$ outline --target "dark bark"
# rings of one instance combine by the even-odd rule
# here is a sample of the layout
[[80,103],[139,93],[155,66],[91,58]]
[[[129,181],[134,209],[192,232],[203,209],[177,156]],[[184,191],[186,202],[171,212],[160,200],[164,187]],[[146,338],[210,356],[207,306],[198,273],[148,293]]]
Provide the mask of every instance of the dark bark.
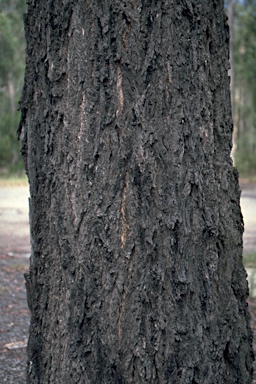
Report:
[[246,301],[248,291],[245,271],[242,264],[242,243],[243,223],[239,204],[240,194],[237,175],[230,158],[232,135],[231,107],[228,74],[228,29],[222,1],[174,0],[143,1],[139,0],[74,1],[30,0],[26,17],[27,63],[24,91],[21,103],[22,118],[19,130],[22,149],[30,184],[30,214],[32,249],[30,271],[27,280],[28,299],[32,316],[28,349],[28,383],[155,383],[206,383],[250,383],[252,375],[252,338]]

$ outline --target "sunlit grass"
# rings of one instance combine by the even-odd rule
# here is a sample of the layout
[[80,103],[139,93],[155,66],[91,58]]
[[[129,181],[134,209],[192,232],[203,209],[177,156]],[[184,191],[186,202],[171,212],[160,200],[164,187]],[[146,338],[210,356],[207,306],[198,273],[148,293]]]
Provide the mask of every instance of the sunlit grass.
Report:
[[24,174],[20,175],[0,175],[0,187],[11,186],[28,186],[28,180],[26,175]]
[[248,268],[248,267],[251,268],[256,268],[256,251],[254,252],[253,252],[246,254],[243,255],[243,262],[245,267]]

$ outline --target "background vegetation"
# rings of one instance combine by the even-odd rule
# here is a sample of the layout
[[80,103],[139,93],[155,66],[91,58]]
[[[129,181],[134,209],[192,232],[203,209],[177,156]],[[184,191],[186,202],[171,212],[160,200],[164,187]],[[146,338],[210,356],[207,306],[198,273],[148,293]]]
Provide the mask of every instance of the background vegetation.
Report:
[[[233,155],[236,165],[243,176],[256,175],[256,0],[226,0],[226,9],[232,11],[230,21],[232,34],[231,55],[233,59],[232,72],[233,115],[234,121],[234,144]],[[16,137],[16,133],[20,118],[18,108],[18,102],[22,91],[25,63],[25,43],[23,21],[23,15],[26,10],[26,0],[1,0],[0,9],[0,132],[0,176],[5,174],[22,172],[23,166],[19,153],[19,144]]]
[[233,24],[232,26],[234,39],[233,42],[233,59],[234,67],[233,96],[233,103],[234,137],[235,141],[234,152],[235,163],[242,175],[256,174],[256,0],[249,1],[233,1]]
[[23,22],[23,15],[26,10],[26,0],[1,0],[0,7],[0,174],[4,175],[10,173],[21,173],[23,169],[23,164],[19,152],[19,145],[16,134],[20,116],[18,109],[18,102],[21,95],[23,84],[25,64],[25,42]]

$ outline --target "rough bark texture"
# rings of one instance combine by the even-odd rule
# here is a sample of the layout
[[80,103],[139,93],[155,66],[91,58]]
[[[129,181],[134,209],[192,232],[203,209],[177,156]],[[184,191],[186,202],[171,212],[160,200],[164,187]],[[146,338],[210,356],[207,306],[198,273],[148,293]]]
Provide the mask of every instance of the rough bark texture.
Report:
[[246,299],[248,294],[245,270],[242,265],[242,244],[243,222],[240,210],[238,177],[230,158],[232,130],[228,69],[228,30],[222,0],[205,1],[191,0],[107,0],[103,1],[79,0],[29,0],[25,20],[27,44],[27,63],[24,91],[21,102],[22,118],[19,130],[22,149],[30,184],[30,213],[32,248],[30,271],[26,278],[29,304],[32,316],[28,349],[28,383],[130,384],[135,383],[174,384],[250,383],[252,374],[252,351]]

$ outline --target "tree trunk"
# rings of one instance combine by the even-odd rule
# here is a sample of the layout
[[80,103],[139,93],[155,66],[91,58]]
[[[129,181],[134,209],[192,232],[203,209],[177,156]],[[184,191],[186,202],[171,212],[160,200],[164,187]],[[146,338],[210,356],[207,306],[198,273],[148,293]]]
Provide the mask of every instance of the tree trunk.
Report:
[[248,291],[245,271],[242,264],[242,242],[243,224],[239,202],[240,194],[237,175],[230,158],[232,139],[232,126],[228,66],[228,30],[222,0],[209,2],[194,0],[175,1],[167,0],[151,1],[133,0],[77,1],[29,0],[26,18],[27,62],[24,91],[21,103],[22,116],[19,131],[23,154],[30,185],[30,217],[32,250],[29,273],[26,277],[29,307],[32,315],[28,348],[28,383],[79,383],[83,384],[176,383],[250,383],[252,375],[252,338],[246,301]]

